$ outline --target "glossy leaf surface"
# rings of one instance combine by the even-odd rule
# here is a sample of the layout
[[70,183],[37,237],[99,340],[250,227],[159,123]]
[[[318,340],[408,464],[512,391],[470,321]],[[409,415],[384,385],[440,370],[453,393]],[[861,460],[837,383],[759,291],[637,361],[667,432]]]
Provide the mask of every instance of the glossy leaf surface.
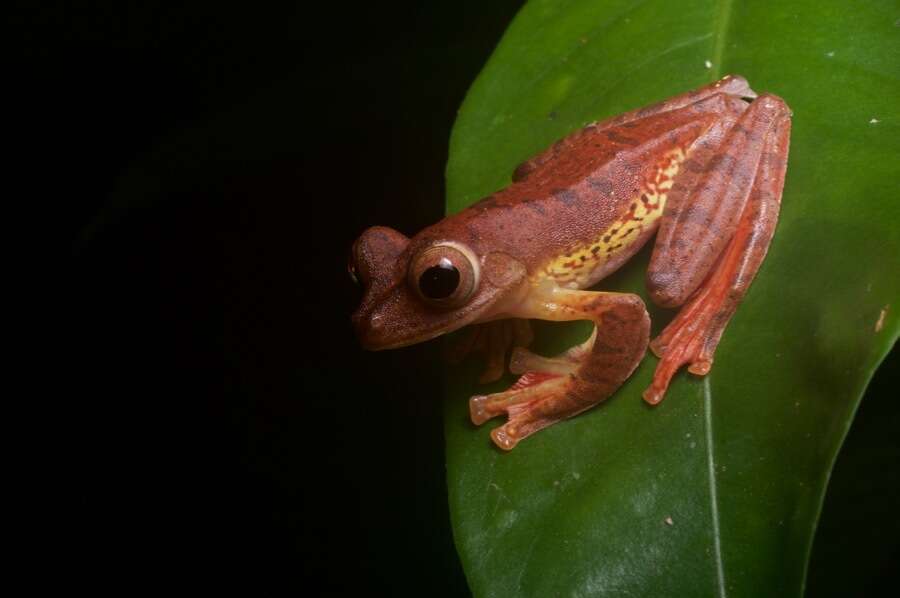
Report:
[[[722,340],[712,372],[703,380],[680,372],[661,406],[650,408],[640,399],[657,361],[649,354],[631,379],[607,403],[528,438],[508,455],[494,448],[488,437],[493,421],[477,429],[467,421],[467,397],[486,390],[476,384],[479,363],[451,370],[446,409],[449,496],[456,544],[475,596],[799,596],[828,474],[866,384],[900,332],[900,188],[896,185],[900,151],[900,33],[897,7],[884,2],[847,7],[843,2],[688,2],[684,3],[574,0],[530,2],[521,10],[467,96],[454,129],[448,171],[448,210],[455,211],[508,184],[514,166],[583,124],[669,97],[731,73],[744,75],[758,92],[770,91],[783,97],[794,110],[791,153],[780,221],[768,258]],[[672,313],[651,306],[642,281],[649,253],[645,250],[599,288],[639,293],[646,299],[657,334]],[[587,325],[541,325],[537,351],[551,354],[588,335]],[[495,392],[511,382],[509,378],[486,389]]]

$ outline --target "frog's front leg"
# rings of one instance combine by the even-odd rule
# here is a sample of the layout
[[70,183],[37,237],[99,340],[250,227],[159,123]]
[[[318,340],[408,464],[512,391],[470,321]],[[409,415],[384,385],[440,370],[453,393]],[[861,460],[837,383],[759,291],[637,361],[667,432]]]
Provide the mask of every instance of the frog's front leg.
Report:
[[479,353],[485,357],[485,368],[479,379],[479,383],[488,383],[500,379],[505,372],[507,355],[512,347],[526,347],[530,345],[534,337],[528,320],[515,318],[517,319],[502,319],[469,326],[448,348],[446,355],[450,363],[459,363],[470,354]]
[[764,94],[754,101],[740,117],[716,149],[700,148],[675,181],[662,219],[647,278],[650,295],[656,303],[667,307],[684,305],[676,317],[651,344],[651,349],[661,358],[650,387],[643,393],[647,403],[656,404],[662,400],[671,378],[680,367],[687,364],[691,373],[704,376],[710,370],[717,345],[727,324],[747,290],[765,255],[776,225],[787,162],[790,128],[790,110],[780,98]]
[[649,338],[649,318],[642,300],[637,295],[569,290],[548,283],[533,290],[514,315],[518,317],[542,319],[554,321],[592,320],[597,327],[589,340],[554,359],[540,358],[520,351],[513,359],[513,369],[521,371],[525,367],[531,366],[539,369],[525,372],[515,384],[505,392],[473,397],[470,401],[470,412],[473,423],[479,424],[497,415],[508,413],[508,422],[492,431],[492,439],[501,449],[510,450],[522,439],[547,426],[575,415],[608,398],[632,373],[645,353]]

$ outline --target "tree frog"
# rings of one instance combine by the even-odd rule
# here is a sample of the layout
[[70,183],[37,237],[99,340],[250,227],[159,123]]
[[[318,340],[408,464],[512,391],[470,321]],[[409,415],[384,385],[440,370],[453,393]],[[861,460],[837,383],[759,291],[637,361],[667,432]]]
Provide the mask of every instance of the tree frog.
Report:
[[[422,342],[471,324],[480,324],[469,343],[487,348],[489,366],[484,381],[502,376],[505,356],[514,344],[508,369],[521,376],[507,391],[471,397],[469,414],[476,426],[503,413],[509,419],[490,433],[495,445],[508,451],[527,436],[588,409],[609,397],[631,375],[649,347],[660,358],[651,383],[642,396],[650,405],[660,403],[675,372],[686,364],[691,374],[708,374],[720,337],[763,260],[776,226],[787,164],[791,112],[782,98],[769,94],[757,95],[742,76],[726,76],[717,82],[640,109],[583,127],[516,168],[510,185],[408,238],[393,229],[377,226],[364,231],[351,250],[350,271],[365,287],[362,303],[351,318],[363,348],[377,351]],[[660,306],[681,309],[657,338],[649,342],[650,320],[642,299],[638,295],[587,290],[630,259],[656,233],[646,278],[649,297]],[[595,324],[591,338],[559,355],[545,358],[528,351],[528,318],[556,321],[589,320]]]

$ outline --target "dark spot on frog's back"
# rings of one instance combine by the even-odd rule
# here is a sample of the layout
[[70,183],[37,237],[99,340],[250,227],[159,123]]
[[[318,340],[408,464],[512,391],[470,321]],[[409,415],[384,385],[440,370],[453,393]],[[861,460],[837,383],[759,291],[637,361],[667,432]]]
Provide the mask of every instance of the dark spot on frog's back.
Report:
[[543,206],[539,202],[532,200],[526,200],[522,203],[528,208],[542,216],[546,215]]
[[687,159],[684,164],[684,168],[688,171],[696,174],[704,172],[704,165],[698,161],[694,159]]
[[[641,172],[645,165],[637,161],[627,161],[622,164],[623,169],[630,175],[635,176]],[[637,187],[632,191],[637,192]]]
[[558,189],[553,191],[553,195],[560,201],[565,205],[570,206],[579,200],[578,194],[571,190],[565,189]]
[[529,160],[517,166],[512,175],[512,182],[519,182],[525,178],[532,172],[535,168]]
[[612,182],[608,179],[600,177],[592,177],[587,180],[589,186],[594,190],[607,197],[611,195],[614,189]]
[[686,205],[679,216],[679,220],[683,223],[689,223],[701,226],[708,226],[710,219],[710,213],[708,209],[703,206],[696,203]]
[[[726,153],[720,153],[715,155],[705,164],[704,168],[705,172],[720,171],[724,174],[730,173],[734,168],[737,162],[735,157],[733,155]],[[733,180],[732,185],[737,184]]]
[[610,129],[605,132],[605,136],[611,141],[618,144],[622,145],[633,146],[638,144],[640,141],[634,138],[623,135],[614,129]]
[[484,209],[488,209],[498,207],[498,201],[496,195],[493,194],[483,198],[474,204],[473,205]]

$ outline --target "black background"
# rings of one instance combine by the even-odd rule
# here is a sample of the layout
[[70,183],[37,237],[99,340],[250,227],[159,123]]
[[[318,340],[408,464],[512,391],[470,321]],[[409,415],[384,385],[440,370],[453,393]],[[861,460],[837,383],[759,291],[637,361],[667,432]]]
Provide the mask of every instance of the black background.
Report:
[[[13,123],[25,129],[20,155],[37,167],[29,186],[63,252],[74,256],[59,295],[64,299],[60,376],[66,386],[58,487],[47,508],[61,521],[44,552],[68,582],[114,593],[145,588],[248,589],[257,595],[278,589],[313,595],[467,595],[465,581],[452,545],[444,477],[442,425],[435,381],[441,374],[439,349],[432,344],[368,355],[357,348],[347,319],[359,298],[345,270],[348,247],[365,226],[387,223],[408,235],[441,217],[447,142],[457,107],[521,2],[460,0],[453,2],[305,6],[299,3],[237,4],[195,1],[175,5],[41,2],[14,14],[14,72],[25,104]],[[855,558],[833,548],[855,541],[869,546],[860,592],[892,574],[890,530],[867,523],[897,502],[896,447],[881,452],[851,437],[834,480],[811,570],[810,595],[829,595],[828,568]],[[900,422],[889,401],[892,384],[881,375],[861,408],[858,428],[890,438]]]

